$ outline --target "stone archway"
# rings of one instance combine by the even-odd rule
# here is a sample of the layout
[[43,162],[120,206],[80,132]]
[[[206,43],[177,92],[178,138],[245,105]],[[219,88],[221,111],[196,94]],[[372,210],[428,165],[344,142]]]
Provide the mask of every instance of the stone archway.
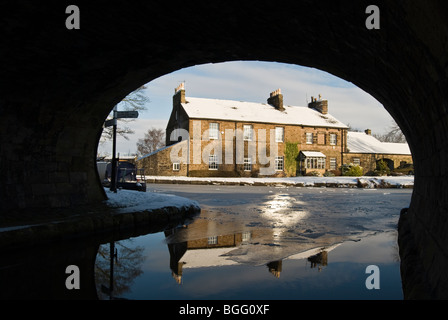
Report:
[[[37,208],[76,206],[101,201],[105,196],[98,182],[94,159],[102,123],[112,106],[137,87],[167,73],[196,64],[237,60],[259,60],[285,62],[318,68],[352,82],[369,93],[384,105],[405,133],[414,157],[415,183],[411,206],[400,221],[400,247],[403,266],[403,276],[409,285],[405,291],[407,297],[448,297],[448,278],[443,271],[448,265],[447,236],[448,221],[446,209],[448,205],[447,183],[448,125],[448,54],[448,4],[440,0],[428,2],[402,2],[378,1],[381,23],[379,31],[365,28],[367,1],[340,0],[326,3],[311,1],[297,1],[283,4],[239,2],[236,7],[226,3],[184,4],[177,5],[136,1],[132,6],[107,4],[98,8],[90,3],[79,3],[81,15],[80,29],[68,30],[65,25],[67,3],[61,1],[52,6],[16,0],[12,8],[3,11],[0,61],[2,66],[0,94],[0,200],[2,212],[20,209],[33,210]],[[417,261],[423,277],[417,278],[410,261]],[[417,279],[426,286],[418,287]]]
[[378,160],[377,159],[376,164],[378,169],[378,163],[382,161],[387,167],[391,172],[395,167],[394,166],[394,161],[388,158],[382,158]]

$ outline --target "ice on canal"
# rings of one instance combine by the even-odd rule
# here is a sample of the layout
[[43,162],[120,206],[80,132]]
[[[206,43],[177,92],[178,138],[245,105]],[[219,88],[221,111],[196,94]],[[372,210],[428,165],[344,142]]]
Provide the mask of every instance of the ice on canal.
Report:
[[[237,263],[255,265],[262,265],[271,261],[289,258],[323,249],[330,250],[344,241],[358,241],[367,236],[396,229],[400,210],[409,205],[411,191],[402,189],[348,189],[326,188],[266,187],[212,186],[195,186],[196,194],[191,194],[185,186],[170,186],[170,191],[161,187],[157,190],[193,198],[199,202],[202,210],[200,216],[196,217],[192,223],[174,230],[166,238],[166,244],[191,243],[208,240],[202,251],[188,251],[180,261],[184,263],[184,268],[200,265],[199,261],[212,265]],[[220,246],[218,242],[224,243],[233,236],[241,245],[209,250]]]

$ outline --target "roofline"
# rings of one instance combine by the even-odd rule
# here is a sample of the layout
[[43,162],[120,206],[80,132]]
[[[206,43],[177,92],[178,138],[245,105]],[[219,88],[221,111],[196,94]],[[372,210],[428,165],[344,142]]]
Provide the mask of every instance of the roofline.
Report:
[[348,151],[347,154],[367,154],[384,155],[407,155],[412,156],[412,154],[410,153],[378,153],[373,151],[369,152],[356,152]]
[[230,122],[249,123],[250,123],[273,124],[282,125],[310,127],[329,128],[348,129],[348,126],[344,125],[345,126],[329,125],[324,126],[322,125],[312,125],[296,123],[296,124],[287,123],[273,122],[264,122],[252,120],[245,121],[230,119],[213,118],[209,118],[201,117],[202,118],[194,117],[190,117],[189,115],[189,119],[194,120],[207,120],[226,121]]

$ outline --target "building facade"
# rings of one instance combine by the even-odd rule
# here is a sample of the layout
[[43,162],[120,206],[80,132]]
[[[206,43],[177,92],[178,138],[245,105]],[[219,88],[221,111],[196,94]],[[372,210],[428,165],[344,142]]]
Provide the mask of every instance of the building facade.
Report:
[[[412,164],[413,162],[411,152],[407,143],[394,143],[382,142],[371,135],[371,131],[367,129],[365,132],[348,132],[346,162],[361,166],[364,174],[371,174],[375,171],[380,160],[384,161],[390,171],[391,171],[405,164]],[[408,170],[413,172],[413,169]]]
[[266,103],[243,102],[239,101],[186,97],[183,83],[174,91],[172,111],[166,129],[166,147],[138,159],[139,167],[144,167],[147,175],[163,175],[237,177],[288,176],[307,175],[321,175],[327,172],[337,172],[342,164],[359,155],[360,163],[366,162],[367,158],[356,153],[351,153],[347,147],[348,137],[348,127],[340,121],[328,113],[328,101],[312,97],[310,103],[305,107],[283,105],[283,95],[279,89],[270,93]]

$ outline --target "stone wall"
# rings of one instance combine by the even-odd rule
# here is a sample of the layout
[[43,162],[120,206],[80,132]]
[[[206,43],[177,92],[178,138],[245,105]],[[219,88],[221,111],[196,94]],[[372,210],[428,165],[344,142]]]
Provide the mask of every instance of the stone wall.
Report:
[[345,163],[354,163],[354,159],[360,159],[360,165],[363,169],[363,173],[366,174],[372,173],[376,168],[377,162],[382,159],[386,159],[392,162],[394,169],[400,166],[401,162],[413,163],[412,155],[406,155],[384,154],[357,153],[348,153],[344,155]]
[[176,159],[171,155],[174,154],[179,157],[182,157],[182,153],[183,147],[188,147],[187,140],[175,144],[164,148],[148,156],[142,157],[137,160],[137,168],[144,168],[145,175],[175,176],[187,176],[187,163],[180,161],[174,161],[179,164],[178,168],[173,166],[173,160]]
[[[208,154],[219,154],[221,158],[221,163],[218,171],[237,172],[239,176],[258,176],[261,168],[266,168],[270,166],[270,161],[263,158],[271,156],[271,147],[276,147],[278,156],[285,156],[285,146],[286,142],[292,142],[297,144],[298,150],[323,152],[327,156],[326,169],[330,169],[330,158],[336,158],[339,166],[341,162],[341,150],[343,150],[346,133],[346,129],[310,127],[276,124],[241,122],[217,120],[199,119],[190,119],[189,131],[190,137],[190,159],[189,171],[204,171],[209,170],[208,165]],[[243,133],[243,125],[251,125],[253,130],[253,141],[243,141],[240,146],[237,146],[235,132]],[[211,123],[218,123],[220,135],[218,140],[208,140],[207,133]],[[271,141],[271,133],[273,138],[276,126],[284,128],[284,142],[279,142]],[[252,160],[252,172],[245,172],[243,169],[242,158],[251,156]],[[312,144],[307,144],[306,139],[306,133],[312,133],[315,138]],[[336,134],[337,139],[336,145],[330,145],[330,133]],[[281,172],[276,172],[274,176],[285,176],[284,170]],[[238,152],[243,157],[237,161],[237,148],[241,148]],[[266,149],[262,149],[261,154],[259,150],[260,147]],[[242,136],[237,138],[242,141]]]

